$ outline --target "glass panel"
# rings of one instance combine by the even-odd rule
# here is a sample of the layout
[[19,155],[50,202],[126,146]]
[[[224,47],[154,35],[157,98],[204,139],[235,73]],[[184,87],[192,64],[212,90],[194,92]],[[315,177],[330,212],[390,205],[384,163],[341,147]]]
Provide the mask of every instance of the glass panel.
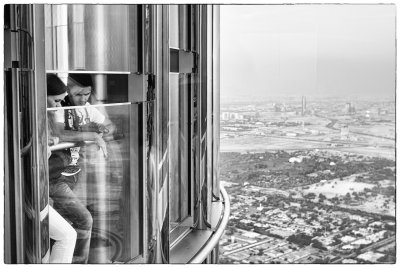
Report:
[[190,50],[193,51],[198,51],[197,46],[197,37],[199,24],[198,19],[198,11],[199,13],[198,5],[191,5],[190,8],[191,15],[190,20],[191,20],[190,31]]
[[169,132],[168,134],[169,128],[168,130],[169,120],[168,107],[169,97],[168,90],[166,90],[167,92],[163,91],[161,92],[162,96],[162,111],[163,111],[161,115],[161,148],[160,153],[162,164],[162,174],[160,178],[159,189],[160,191],[163,186],[165,180],[167,179],[168,175],[168,166],[169,158],[167,154],[168,152],[168,142]]
[[191,75],[192,83],[191,89],[192,99],[192,109],[191,116],[192,124],[191,135],[192,143],[191,172],[193,187],[193,195],[192,197],[194,206],[193,207],[193,213],[192,211],[194,226],[196,227],[198,226],[199,218],[199,206],[198,206],[200,198],[200,184],[199,180],[200,176],[200,169],[199,165],[200,161],[200,151],[199,144],[200,146],[199,125],[199,108],[198,103],[199,99],[198,94],[199,90],[199,86],[195,84],[198,78],[196,73]]
[[[73,73],[65,73],[61,72],[57,74],[61,79],[69,88],[68,95],[69,93],[71,97],[77,93],[76,87],[85,86],[91,86],[90,94],[88,101],[92,104],[101,104],[122,103],[129,102],[128,91],[128,75],[124,74],[107,74]],[[71,105],[79,105],[79,103],[74,103],[72,97],[69,101]],[[137,87],[133,90],[139,90]],[[80,101],[77,98],[76,101]]]
[[201,105],[201,119],[200,117],[201,125],[201,133],[202,139],[206,133],[207,129],[207,92],[207,87],[203,85],[203,86],[200,91]]
[[189,9],[189,5],[179,5],[179,48],[187,51],[190,46],[188,45],[189,41],[190,33],[190,19],[188,15],[190,15],[190,13],[188,14]]
[[154,6],[149,5],[145,5],[144,10],[145,8],[144,29],[144,41],[145,47],[143,48],[144,58],[144,73],[154,73],[153,58],[153,54],[151,50],[151,47],[154,42],[153,40],[154,28],[152,17],[154,16]]
[[170,5],[169,8],[169,46],[175,48],[179,48],[179,16],[178,5]]
[[16,28],[20,28],[24,31],[31,32],[32,30],[32,15],[31,11],[32,7],[31,5],[17,5],[16,7],[17,11],[17,15],[18,23],[17,21],[18,27]]
[[53,31],[52,24],[53,26],[52,19],[52,5],[44,5],[44,9],[45,29],[45,51],[49,52],[45,54],[45,68],[51,70],[56,68],[53,65],[54,60],[53,57],[53,40],[55,40],[55,38],[53,35]]
[[32,85],[32,72],[28,71],[20,71],[20,86],[19,90],[20,94],[20,99],[21,125],[21,147],[27,146],[31,140],[32,136],[32,108],[33,110],[32,103],[33,99],[32,92],[33,94]]
[[[21,154],[21,173],[20,175],[23,182],[23,204],[25,215],[24,219],[25,221],[24,227],[25,231],[24,244],[25,242],[25,257],[28,263],[35,263],[37,259],[35,246],[38,238],[37,236],[38,232],[35,229],[36,224],[34,224],[40,220],[36,218],[37,213],[37,209],[45,207],[47,200],[45,194],[41,195],[40,204],[37,204],[35,192],[35,179],[36,177],[33,168],[35,161],[35,156],[28,144],[32,144],[32,116],[33,110],[32,103],[34,99],[32,95],[32,72],[28,71],[21,71],[19,79],[19,85],[20,109],[20,139],[20,147],[25,148],[25,153]],[[47,189],[40,189],[42,194]],[[43,250],[49,249],[45,244]],[[46,187],[45,183],[42,187]]]
[[33,59],[32,32],[31,23],[32,19],[31,14],[31,7],[28,5],[19,5],[15,8],[17,8],[17,13],[19,14],[18,19],[19,21],[17,22],[19,26],[18,32],[19,34],[19,46],[20,44],[19,51],[20,55],[19,56],[19,68],[33,69],[32,61]]
[[191,181],[189,169],[190,165],[190,134],[189,136],[190,127],[189,112],[190,102],[189,81],[186,75],[180,75],[179,100],[179,160],[180,168],[181,190],[181,207],[180,211],[182,219],[189,215],[189,198],[191,194],[190,189],[190,181]]
[[[124,104],[117,104],[109,106],[99,105],[88,105],[68,109],[64,107],[60,108],[48,108],[49,128],[49,142],[56,141],[51,148],[52,152],[49,162],[49,195],[53,202],[53,206],[74,228],[77,233],[77,240],[74,252],[74,263],[100,263],[125,262],[139,255],[139,243],[141,203],[142,190],[140,188],[141,173],[138,164],[143,156],[140,151],[143,145],[139,138],[138,117],[141,112],[138,105]],[[54,137],[58,137],[59,143]]]
[[191,5],[169,5],[169,42],[170,47],[182,49],[186,51],[191,49],[191,36],[192,32],[191,27],[191,22],[193,18],[192,10]]
[[170,74],[170,160],[170,197],[171,211],[170,213],[172,222],[179,222],[185,219],[189,214],[190,179],[190,173],[189,169],[190,161],[190,144],[189,127],[190,129],[189,112],[189,92],[187,78],[182,74]]
[[32,61],[33,57],[32,54],[33,50],[32,43],[32,38],[29,32],[19,31],[20,43],[21,50],[20,51],[20,63],[19,68],[33,69]]
[[46,62],[46,69],[51,70],[60,70],[64,71],[69,70],[111,71],[120,72],[136,72],[138,55],[137,44],[137,10],[135,5],[52,5],[52,9],[46,8],[46,47],[51,54]]
[[170,222],[176,222],[180,220],[180,211],[179,207],[180,193],[179,163],[179,135],[179,74],[170,74],[170,87],[169,91],[170,95],[170,124],[169,128],[170,134],[170,187]]

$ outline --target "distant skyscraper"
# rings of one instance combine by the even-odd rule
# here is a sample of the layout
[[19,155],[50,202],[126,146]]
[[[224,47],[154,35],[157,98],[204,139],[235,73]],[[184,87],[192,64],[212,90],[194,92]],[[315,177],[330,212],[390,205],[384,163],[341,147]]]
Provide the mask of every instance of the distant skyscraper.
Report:
[[351,114],[351,103],[350,102],[346,103],[346,105],[345,110],[346,114]]
[[355,114],[356,113],[356,109],[354,104],[352,102],[351,107],[351,114]]
[[355,105],[354,107],[353,103],[349,102],[347,103],[346,104],[345,109],[345,113],[349,115],[351,114],[355,114]]
[[349,134],[350,134],[348,125],[345,125],[341,127],[341,139],[344,140],[345,140],[349,139]]
[[306,109],[306,97],[304,96],[302,96],[302,109],[301,114],[304,115],[305,115]]

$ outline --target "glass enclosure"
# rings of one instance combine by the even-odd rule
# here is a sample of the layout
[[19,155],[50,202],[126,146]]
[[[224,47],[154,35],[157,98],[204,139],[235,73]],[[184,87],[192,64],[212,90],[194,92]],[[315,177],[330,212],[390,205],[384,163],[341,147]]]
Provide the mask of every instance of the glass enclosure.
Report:
[[169,80],[169,92],[170,106],[169,110],[170,122],[169,132],[170,136],[170,219],[171,244],[173,244],[188,231],[196,225],[194,221],[197,217],[194,207],[198,208],[198,197],[195,193],[196,180],[198,179],[196,165],[197,130],[196,119],[197,121],[196,92],[199,83],[194,73],[197,71],[195,62],[198,56],[194,48],[196,41],[194,37],[197,32],[197,25],[196,21],[198,8],[190,5],[169,5],[169,39],[170,57]]
[[[80,240],[90,237],[88,263],[97,263],[125,262],[139,255],[140,244],[138,238],[141,231],[139,220],[141,199],[140,181],[143,179],[139,173],[138,165],[141,155],[132,155],[131,149],[137,152],[142,143],[138,138],[137,129],[132,133],[128,125],[137,123],[140,112],[138,104],[126,104],[122,103],[110,106],[98,105],[89,105],[73,108],[64,107],[60,108],[47,108],[50,127],[49,132],[49,142],[54,141],[55,137],[59,136],[59,142],[51,145],[51,155],[49,161],[49,192],[50,202],[56,211],[60,213],[77,231],[78,235],[74,256],[84,256],[85,246],[79,247]],[[66,130],[77,132],[69,137],[64,137],[63,130],[69,127],[73,120],[80,121],[79,127],[75,130]],[[101,146],[87,134],[94,134],[103,133]],[[111,124],[104,127],[98,120],[101,115],[107,116]],[[62,130],[56,133],[57,124],[61,125]],[[68,170],[72,165],[76,169]],[[76,258],[76,262],[82,261]]]
[[171,222],[181,222],[187,218],[190,214],[191,178],[190,168],[191,142],[190,128],[191,124],[190,119],[190,87],[188,81],[187,75],[181,74],[170,74],[170,139],[171,145],[170,158],[171,162],[170,169],[170,184],[175,186],[171,188],[171,199],[170,218]]
[[45,5],[46,52],[46,70],[85,70],[92,71],[133,72],[138,71],[140,45],[138,39],[140,32],[138,22],[138,16],[139,14],[137,5]]
[[[139,97],[144,85],[138,83],[137,73],[139,64],[138,54],[142,55],[142,45],[137,36],[142,34],[138,18],[141,14],[137,5],[45,5],[46,73],[55,74],[70,88],[61,107],[47,107],[49,128],[49,140],[52,154],[49,160],[49,198],[55,210],[69,222],[77,232],[77,241],[74,253],[73,263],[113,263],[126,262],[136,258],[143,252],[143,240],[139,239],[143,233],[143,191],[144,171],[143,166],[144,144],[149,143],[143,135],[143,115],[147,112]],[[78,88],[90,79],[90,90],[76,97],[74,93],[79,93]],[[75,77],[87,77],[78,82]]]
[[[213,127],[208,120],[211,115],[211,74],[208,62],[212,60],[209,49],[211,26],[206,6],[200,5],[113,5],[79,4],[11,4],[4,7],[4,21],[5,149],[5,263],[72,263],[76,264],[115,263],[186,263],[201,249],[214,250],[204,246],[213,234],[209,220],[212,189],[209,154],[214,150],[211,145]],[[210,252],[200,258],[202,262],[216,259],[205,259]],[[66,241],[68,246],[60,249],[59,244]],[[190,252],[182,251],[181,246]]]

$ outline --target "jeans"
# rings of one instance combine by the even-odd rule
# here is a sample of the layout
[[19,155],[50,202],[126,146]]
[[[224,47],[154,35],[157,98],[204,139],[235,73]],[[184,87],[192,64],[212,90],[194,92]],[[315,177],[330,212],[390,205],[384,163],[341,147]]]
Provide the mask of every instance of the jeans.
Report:
[[77,235],[76,231],[72,227],[53,207],[49,206],[49,235],[51,239],[55,240],[51,253],[49,263],[72,263],[73,256]]
[[53,201],[53,206],[61,216],[70,221],[77,233],[77,237],[74,255],[75,259],[74,263],[87,263],[89,254],[91,234],[93,222],[91,214],[78,198],[72,190],[75,184],[75,176],[66,177],[62,176],[55,180],[51,180],[49,186],[49,194]]

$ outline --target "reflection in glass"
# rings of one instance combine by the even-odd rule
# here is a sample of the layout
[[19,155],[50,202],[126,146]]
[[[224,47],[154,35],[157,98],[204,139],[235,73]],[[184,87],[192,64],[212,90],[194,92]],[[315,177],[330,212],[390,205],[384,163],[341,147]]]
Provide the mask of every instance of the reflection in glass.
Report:
[[[22,181],[23,196],[25,216],[24,232],[26,235],[24,236],[25,250],[25,258],[32,263],[36,262],[37,254],[40,254],[42,258],[49,247],[48,241],[44,235],[48,227],[46,224],[41,223],[41,237],[37,237],[37,232],[33,232],[36,221],[40,221],[37,217],[37,210],[41,210],[45,208],[47,202],[45,193],[47,192],[46,184],[44,183],[40,184],[39,193],[35,192],[36,179],[37,177],[35,171],[32,167],[36,161],[36,157],[33,150],[33,129],[32,125],[33,107],[32,82],[33,72],[29,71],[21,71],[19,75],[19,89],[20,93],[19,98],[21,127],[20,132],[21,148],[20,169]],[[37,253],[35,246],[34,245],[38,242],[42,244],[41,248],[42,252]],[[39,204],[38,205],[36,193],[40,196]],[[44,180],[45,176],[37,178],[39,180]],[[39,171],[41,175],[45,174]]]
[[15,7],[17,8],[17,13],[21,13],[20,20],[18,20],[19,26],[19,50],[20,55],[19,56],[19,68],[33,69],[33,52],[32,27],[31,29],[32,24],[30,24],[32,18],[31,15],[31,7],[28,5],[19,5]]
[[[116,104],[102,107],[115,126],[115,132],[111,134],[106,131],[104,127],[87,117],[79,121],[83,122],[78,131],[74,131],[75,139],[69,141],[65,134],[67,130],[54,131],[55,126],[63,126],[66,121],[60,122],[59,117],[64,121],[65,115],[74,114],[85,116],[98,109],[96,105],[67,109],[65,107],[56,109],[48,109],[49,122],[53,122],[53,129],[49,131],[51,136],[59,136],[60,142],[52,146],[52,155],[49,161],[49,195],[53,202],[53,206],[63,217],[67,219],[76,230],[78,234],[73,263],[100,263],[125,262],[139,255],[138,243],[139,231],[139,179],[137,171],[130,169],[133,165],[130,153],[130,148],[140,146],[137,142],[132,144],[130,125],[131,120],[130,113],[137,113],[137,105],[123,104]],[[90,140],[90,136],[95,134],[103,133],[101,138],[106,147],[99,147],[99,140]],[[68,167],[75,159],[75,170]]]
[[177,5],[169,5],[169,46],[175,48],[179,48],[179,6]]
[[46,5],[45,9],[46,35],[46,50],[49,51],[46,62],[46,69],[51,70],[72,70],[105,71],[132,72],[137,71],[138,52],[137,39],[138,34],[136,30],[137,26],[137,5]]
[[189,169],[190,163],[190,139],[189,132],[190,128],[189,113],[190,97],[187,76],[183,74],[170,74],[170,138],[171,142],[170,147],[170,199],[171,209],[170,213],[172,222],[179,222],[183,220],[189,215],[190,177],[190,173]]

